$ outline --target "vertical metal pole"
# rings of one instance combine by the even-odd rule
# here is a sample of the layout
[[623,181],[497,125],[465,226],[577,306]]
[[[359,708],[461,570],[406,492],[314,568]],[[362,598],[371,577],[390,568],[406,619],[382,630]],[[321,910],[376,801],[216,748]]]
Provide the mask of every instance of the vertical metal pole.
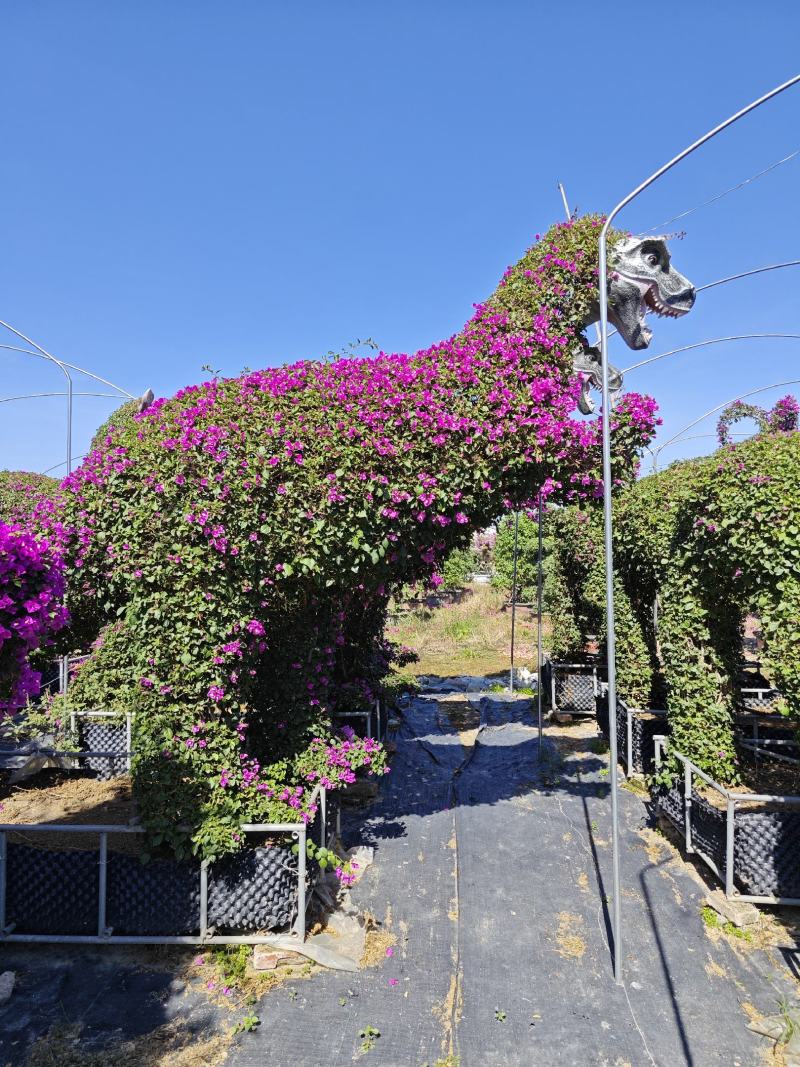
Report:
[[632,746],[632,709],[625,704],[626,710],[626,759],[627,777],[630,778],[631,774]]
[[132,729],[131,713],[127,712],[126,715],[126,767],[129,772],[131,768]]
[[98,937],[106,937],[106,909],[107,887],[107,833],[101,833],[99,847],[99,876],[98,899]]
[[518,555],[518,538],[519,512],[515,512],[514,519],[514,533],[513,566],[511,601],[511,644],[510,667],[510,691],[514,693],[515,627],[516,605],[517,571]]
[[692,806],[692,771],[690,761],[684,761],[684,822],[686,851],[691,854],[694,850],[692,844],[691,816]]
[[555,677],[556,673],[555,666],[551,661],[550,676],[551,700],[551,710],[554,714],[556,710],[556,681]]
[[306,827],[302,826],[298,832],[299,847],[298,860],[298,885],[297,904],[298,912],[295,927],[295,933],[301,941],[305,941],[306,911]]
[[734,840],[735,818],[735,802],[732,797],[728,797],[726,819],[726,854],[725,877],[725,889],[726,897],[730,899],[734,894]]
[[[609,709],[616,706],[615,640],[613,582],[610,429],[610,398],[608,360],[608,292],[607,235],[614,217],[643,191],[669,170],[717,134],[754,109],[800,81],[798,74],[745,107],[698,139],[654,173],[616,205],[607,218],[601,230],[599,241],[599,280],[600,340],[602,371],[602,410],[605,554],[606,579]],[[617,983],[621,983],[621,962],[619,888],[618,802],[616,775],[616,717],[609,714],[611,759],[614,770],[611,776],[613,896],[614,974]]]
[[208,935],[208,860],[201,860],[200,873],[200,937],[202,941],[205,941]]
[[542,759],[542,700],[543,668],[543,643],[542,639],[543,593],[542,570],[543,540],[543,515],[542,496],[540,490],[538,502],[538,541],[537,564],[537,699],[538,721],[538,759]]

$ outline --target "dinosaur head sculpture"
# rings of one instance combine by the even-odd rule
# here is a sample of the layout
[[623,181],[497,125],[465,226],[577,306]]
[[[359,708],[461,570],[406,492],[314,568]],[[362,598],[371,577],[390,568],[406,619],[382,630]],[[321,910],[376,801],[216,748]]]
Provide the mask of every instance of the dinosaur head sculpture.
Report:
[[[665,237],[630,237],[617,244],[611,255],[612,272],[608,284],[608,318],[628,346],[636,351],[647,348],[652,338],[652,331],[645,325],[645,317],[650,311],[660,316],[675,318],[688,313],[694,304],[696,292],[691,283],[673,268]],[[594,403],[590,395],[590,388],[602,388],[602,372],[600,350],[582,339],[582,351],[575,355],[574,369],[584,377],[579,409],[585,414],[594,413]],[[613,395],[622,388],[622,373],[609,365],[609,384]],[[590,322],[599,319],[599,308],[596,304]]]
[[634,237],[617,244],[612,257],[613,273],[608,286],[608,317],[630,349],[638,350],[646,348],[652,339],[652,332],[645,324],[645,316],[649,310],[660,316],[678,317],[687,313],[694,304],[696,293],[690,282],[673,267],[665,239],[658,237],[640,239]]

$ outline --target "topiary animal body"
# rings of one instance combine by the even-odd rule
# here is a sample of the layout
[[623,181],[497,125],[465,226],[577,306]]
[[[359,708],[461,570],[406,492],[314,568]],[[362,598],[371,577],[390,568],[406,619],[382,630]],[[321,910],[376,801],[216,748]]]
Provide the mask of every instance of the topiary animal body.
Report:
[[[290,778],[333,707],[371,700],[393,654],[382,637],[388,599],[404,583],[439,580],[435,570],[445,555],[510,507],[524,507],[541,492],[555,499],[599,492],[599,426],[571,419],[583,386],[571,368],[596,297],[598,217],[557,225],[512,269],[457,336],[415,354],[304,363],[204,383],[154,403],[145,414],[121,420],[63,486],[68,525],[73,635],[85,643],[97,636],[97,605],[109,624],[104,641],[78,676],[72,695],[85,705],[136,706],[134,778],[144,819],[153,830],[177,845],[176,823],[194,827],[194,847],[207,855],[231,847],[231,825],[256,813],[278,777]],[[634,468],[636,451],[653,433],[655,404],[628,394],[613,413],[618,473]]]

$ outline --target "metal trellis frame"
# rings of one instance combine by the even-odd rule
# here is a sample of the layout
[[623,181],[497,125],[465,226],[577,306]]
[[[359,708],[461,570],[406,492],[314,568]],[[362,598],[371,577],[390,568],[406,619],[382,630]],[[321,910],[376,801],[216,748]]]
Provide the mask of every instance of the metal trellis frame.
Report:
[[[735,818],[738,804],[768,804],[786,808],[800,809],[800,796],[767,794],[742,793],[726,789],[680,752],[669,746],[667,737],[657,734],[654,739],[656,768],[658,769],[668,748],[671,756],[682,764],[684,769],[683,780],[683,819],[679,821],[664,808],[659,809],[684,836],[686,853],[697,855],[714,873],[723,884],[727,898],[754,903],[799,906],[800,898],[765,894],[743,894],[736,889],[734,883]],[[721,795],[725,802],[725,862],[722,870],[717,862],[695,843],[692,826],[693,783],[696,776]]]
[[[208,925],[208,861],[202,861],[200,868],[200,918],[198,935],[170,936],[114,935],[106,921],[108,835],[130,835],[147,833],[144,827],[138,826],[107,824],[90,825],[50,823],[28,824],[4,823],[0,825],[0,942],[33,942],[83,944],[183,944],[192,945],[221,944],[270,944],[275,942],[277,935],[216,935]],[[7,870],[8,866],[7,834],[34,834],[38,833],[92,834],[99,835],[98,856],[98,909],[97,934],[83,935],[17,933],[7,924],[6,907]],[[290,935],[301,943],[305,941],[306,933],[307,890],[306,885],[306,841],[313,819],[308,822],[240,824],[239,830],[244,833],[290,834],[298,842],[297,911]],[[327,843],[326,808],[326,790],[318,785],[311,797],[312,804],[319,800],[318,812],[323,843]]]
[[[615,648],[613,543],[610,415],[611,403],[608,354],[608,288],[607,235],[614,218],[641,193],[680,162],[725,129],[758,107],[800,82],[799,74],[761,96],[720,123],[675,156],[622,199],[609,213],[599,235],[599,283],[600,341],[602,372],[602,426],[604,531],[609,707],[616,709],[616,655]],[[619,855],[619,839],[616,714],[609,714],[611,775],[612,841],[612,890],[613,970],[616,983],[622,984],[622,972]]]

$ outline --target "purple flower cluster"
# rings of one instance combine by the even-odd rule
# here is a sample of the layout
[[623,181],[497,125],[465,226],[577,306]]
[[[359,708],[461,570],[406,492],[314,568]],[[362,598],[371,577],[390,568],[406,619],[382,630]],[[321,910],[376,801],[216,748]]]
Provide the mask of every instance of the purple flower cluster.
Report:
[[28,660],[31,653],[52,643],[53,635],[67,623],[67,613],[63,604],[64,586],[63,568],[60,559],[46,540],[36,538],[21,527],[0,522],[0,711],[10,712],[22,705],[28,697],[39,695],[41,675],[30,667]]

